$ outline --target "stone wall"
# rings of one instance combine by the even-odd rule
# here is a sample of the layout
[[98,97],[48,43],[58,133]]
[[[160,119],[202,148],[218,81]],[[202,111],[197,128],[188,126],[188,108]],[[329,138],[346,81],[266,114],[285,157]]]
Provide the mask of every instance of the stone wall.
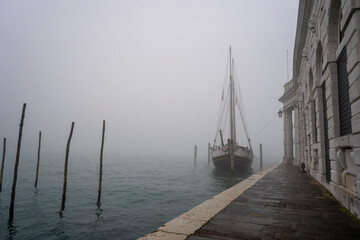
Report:
[[[298,22],[294,52],[294,68],[292,83],[284,85],[284,95],[279,99],[284,105],[283,111],[294,111],[293,124],[284,119],[284,130],[290,126],[294,126],[294,135],[291,142],[285,132],[284,145],[284,152],[288,163],[291,158],[288,153],[289,145],[295,144],[295,150],[293,164],[299,165],[305,163],[307,171],[330,191],[343,205],[360,218],[360,66],[360,0],[321,0],[317,1],[305,0],[300,0],[299,7]],[[345,133],[340,130],[347,126],[345,121],[351,117],[351,130]],[[344,113],[345,106],[351,107],[351,115]],[[348,91],[344,90],[344,86],[348,85]]]

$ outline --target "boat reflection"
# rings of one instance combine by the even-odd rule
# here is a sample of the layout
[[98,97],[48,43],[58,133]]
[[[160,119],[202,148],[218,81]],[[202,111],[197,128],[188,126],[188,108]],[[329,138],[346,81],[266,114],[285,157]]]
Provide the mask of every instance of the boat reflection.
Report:
[[212,176],[214,179],[217,185],[224,188],[229,188],[249,177],[255,173],[259,171],[259,170],[260,169],[251,167],[249,168],[232,172],[226,170],[215,168],[214,168],[212,172]]

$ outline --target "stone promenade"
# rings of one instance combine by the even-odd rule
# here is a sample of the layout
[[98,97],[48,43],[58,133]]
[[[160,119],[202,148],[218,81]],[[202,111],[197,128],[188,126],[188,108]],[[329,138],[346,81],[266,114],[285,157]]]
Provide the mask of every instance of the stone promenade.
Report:
[[306,173],[301,173],[298,167],[290,166],[292,165],[281,164],[262,178],[238,197],[186,239],[195,240],[218,239],[360,239],[360,222],[352,216],[315,180]]

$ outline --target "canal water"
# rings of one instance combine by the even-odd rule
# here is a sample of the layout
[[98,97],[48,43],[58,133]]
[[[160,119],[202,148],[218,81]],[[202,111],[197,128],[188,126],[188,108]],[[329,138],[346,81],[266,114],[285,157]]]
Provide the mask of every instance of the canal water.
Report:
[[[142,158],[113,156],[107,156],[104,160],[103,174],[102,203],[100,208],[96,207],[98,184],[98,159],[70,155],[68,177],[66,208],[63,213],[59,214],[61,203],[64,157],[42,157],[41,161],[38,188],[34,188],[35,171],[36,163],[33,158],[22,156],[20,160],[15,206],[14,224],[7,224],[13,173],[14,158],[9,156],[6,160],[3,182],[3,190],[0,194],[0,238],[5,239],[135,239],[153,231],[168,221],[237,183],[243,179],[260,170],[259,161],[254,161],[253,168],[249,171],[232,175],[227,173],[216,171],[212,164],[208,164],[207,159],[201,157],[194,166],[192,158],[166,157],[159,158],[151,157]],[[264,168],[272,164],[265,162]]]

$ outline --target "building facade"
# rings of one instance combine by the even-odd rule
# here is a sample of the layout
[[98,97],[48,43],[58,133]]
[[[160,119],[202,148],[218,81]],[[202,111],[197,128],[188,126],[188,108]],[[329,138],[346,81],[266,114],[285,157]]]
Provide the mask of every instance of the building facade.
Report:
[[283,162],[298,165],[304,163],[307,172],[323,185],[351,212],[360,218],[360,0],[300,0],[293,61],[293,79],[284,85],[284,94],[278,100],[283,103],[282,113],[284,122],[284,155]]

